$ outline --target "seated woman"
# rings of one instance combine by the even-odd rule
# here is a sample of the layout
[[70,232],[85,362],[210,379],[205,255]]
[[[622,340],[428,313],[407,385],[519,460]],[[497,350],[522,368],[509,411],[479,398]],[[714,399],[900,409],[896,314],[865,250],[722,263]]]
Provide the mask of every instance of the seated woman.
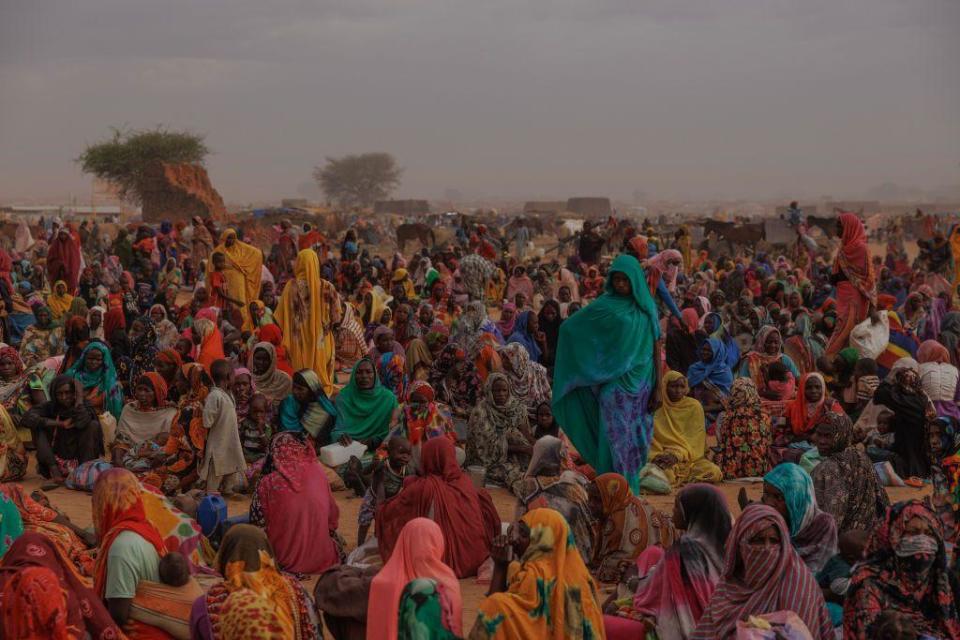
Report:
[[794,612],[805,625],[814,640],[828,640],[833,638],[833,630],[822,593],[813,575],[789,542],[790,537],[785,522],[775,509],[762,504],[751,504],[746,507],[731,531],[727,548],[723,573],[692,635],[690,640],[729,640],[737,636],[737,623],[752,615],[761,615],[781,611]]
[[889,430],[893,435],[891,450],[893,452],[892,463],[897,473],[904,478],[913,476],[921,478],[929,476],[930,464],[927,453],[927,444],[924,438],[918,436],[936,416],[935,408],[929,398],[920,386],[918,362],[910,358],[903,358],[896,363],[888,376],[877,388],[874,394],[873,403],[889,408],[893,413],[889,425]]
[[524,347],[516,343],[510,343],[497,350],[502,362],[503,370],[511,384],[513,393],[522,401],[527,408],[529,414],[532,416],[540,402],[551,400],[551,388],[546,369],[538,363],[531,360],[529,353]]
[[[427,379],[436,392],[437,399],[450,407],[455,422],[465,423],[478,401],[478,396],[482,393],[483,385],[475,366],[470,360],[466,351],[457,344],[448,344],[442,350],[431,366]],[[490,349],[495,354],[492,347],[488,345],[483,349]]]
[[148,633],[153,628],[131,618],[132,606],[138,585],[145,581],[160,582],[159,567],[161,557],[167,553],[162,535],[147,519],[140,484],[132,473],[124,469],[111,469],[101,473],[94,486],[92,500],[94,526],[100,541],[94,576],[94,591],[105,600],[112,619],[120,626],[130,625],[133,638],[140,629]]
[[566,454],[562,441],[554,436],[544,436],[535,443],[531,459],[520,488],[519,513],[541,508],[548,508],[559,512],[568,522],[581,556],[589,561],[593,556],[596,520],[591,509],[590,497],[584,486],[586,482],[582,476],[568,467]]
[[720,468],[725,479],[732,479],[763,476],[769,469],[770,464],[767,452],[771,442],[770,417],[763,411],[762,404],[755,384],[751,378],[739,378],[734,381],[723,412],[719,415],[716,428],[717,448],[715,462]]
[[408,584],[414,579],[428,579],[436,581],[446,607],[444,611],[451,626],[450,630],[459,637],[462,626],[462,602],[459,582],[453,571],[442,560],[445,546],[443,533],[436,523],[426,518],[416,518],[406,523],[400,533],[393,555],[373,579],[370,585],[366,637],[371,638],[398,638],[398,623],[403,617],[401,610],[401,596]]
[[648,455],[650,461],[640,472],[640,485],[642,489],[656,493],[668,494],[674,487],[693,482],[719,482],[722,478],[722,473],[718,466],[706,459],[706,437],[703,408],[698,401],[688,396],[687,379],[677,371],[668,371],[660,381],[661,406],[655,411],[653,435]]
[[398,640],[410,640],[419,636],[429,629],[430,637],[453,640],[458,637],[454,631],[458,623],[462,624],[462,619],[450,616],[451,604],[445,590],[438,581],[428,578],[415,578],[408,583],[401,593],[399,605]]
[[821,373],[808,373],[801,376],[797,397],[786,406],[787,423],[793,435],[796,440],[805,440],[809,438],[815,426],[821,422],[827,413],[844,413],[838,401],[828,395],[826,385]]
[[307,432],[318,444],[322,446],[330,443],[330,434],[336,419],[336,408],[325,393],[319,376],[312,369],[303,369],[294,374],[290,394],[280,404],[278,415],[279,430],[300,433]]
[[513,544],[513,556],[519,560],[509,561],[510,545],[506,536],[499,536],[494,542],[494,571],[488,596],[480,603],[476,620],[468,637],[475,640],[507,640],[519,638],[603,638],[603,621],[596,585],[576,548],[569,544],[570,528],[562,515],[552,509],[538,508],[526,513],[516,525],[517,535]]
[[12,418],[5,408],[0,403],[0,483],[12,482],[21,480],[26,474],[28,460],[25,448]]
[[874,530],[864,559],[856,565],[845,600],[843,637],[857,640],[880,637],[875,626],[882,614],[888,611],[913,623],[914,635],[937,638],[960,638],[960,603],[955,579],[950,575],[942,532],[936,516],[919,499],[896,503],[888,512],[882,525]]
[[54,379],[50,387],[51,400],[28,411],[21,420],[21,426],[30,429],[37,456],[37,472],[57,484],[62,484],[67,474],[79,464],[98,458],[103,450],[103,439],[100,424],[92,409],[86,402],[76,380],[68,375],[61,375]]
[[276,347],[269,342],[257,342],[250,355],[249,366],[257,392],[263,394],[271,404],[279,403],[289,395],[292,384],[291,376],[278,368]]
[[774,362],[781,362],[796,379],[800,376],[799,371],[790,357],[782,353],[782,338],[779,330],[771,325],[765,325],[758,332],[753,347],[742,359],[738,376],[749,376],[760,389],[766,386],[765,367]]
[[26,370],[17,350],[13,347],[9,346],[0,348],[0,402],[7,410],[18,427],[21,416],[34,406],[41,404],[47,400],[46,390],[56,373],[56,368],[46,368],[42,362]]
[[706,415],[707,423],[712,424],[723,407],[723,401],[729,394],[734,381],[733,375],[726,356],[726,348],[721,340],[717,338],[709,338],[700,348],[700,359],[689,367],[686,375],[693,397],[700,402]]
[[[99,415],[107,413],[114,418],[119,419],[123,406],[123,390],[118,382],[117,372],[108,345],[97,341],[91,343],[85,348],[76,362],[67,370],[66,374],[78,380],[82,386],[85,398],[90,407]],[[104,417],[103,424],[109,422],[108,418]]]
[[364,356],[354,365],[348,384],[338,393],[335,404],[337,415],[336,424],[331,435],[331,440],[347,444],[352,440],[361,441],[371,449],[376,449],[385,438],[388,432],[393,414],[398,405],[396,397],[380,383],[374,364],[369,357]]
[[25,329],[20,345],[19,352],[25,366],[29,367],[50,357],[64,353],[66,346],[64,336],[63,327],[54,325],[50,309],[45,306],[39,306],[34,309],[35,323]]
[[937,416],[947,416],[960,420],[960,383],[960,372],[950,361],[949,351],[939,342],[932,340],[928,340],[920,345],[917,355],[919,365],[918,370],[921,387],[933,403]]
[[526,350],[532,363],[541,363],[547,347],[545,335],[540,331],[538,315],[533,310],[526,310],[518,315],[513,332],[507,340],[508,344],[519,344]]
[[648,632],[654,632],[659,640],[686,640],[693,632],[702,613],[706,608],[723,571],[726,545],[733,521],[725,496],[712,485],[692,484],[684,487],[677,494],[673,515],[673,525],[684,533],[672,545],[648,546],[644,553],[653,565],[639,580],[634,595],[616,608],[616,613],[604,617],[607,640],[613,640],[644,637]]
[[438,524],[447,543],[443,555],[443,562],[453,569],[458,578],[473,576],[489,555],[491,542],[500,529],[500,518],[488,493],[482,489],[477,489],[457,464],[453,443],[446,438],[434,438],[424,443],[421,452],[421,475],[406,478],[403,489],[379,507],[376,514],[376,536],[382,558],[388,561],[396,546],[401,531],[406,523],[418,517],[428,517]]
[[872,531],[883,517],[890,503],[886,492],[880,484],[872,463],[861,446],[852,443],[853,428],[849,418],[845,415],[828,412],[814,430],[812,439],[821,460],[810,473],[818,503],[823,511],[833,516],[839,535],[851,530]]
[[587,489],[590,499],[591,509],[597,519],[599,536],[590,565],[600,582],[618,582],[626,568],[646,549],[656,545],[667,547],[674,541],[676,533],[669,517],[654,508],[644,500],[630,493],[629,486],[625,478],[617,473],[607,473],[597,477]]
[[801,467],[792,463],[782,463],[764,476],[762,502],[773,508],[782,516],[788,527],[790,541],[803,561],[813,573],[820,571],[828,560],[837,552],[837,526],[832,516],[819,509],[812,479]]
[[391,430],[376,453],[380,459],[386,457],[386,443],[394,436],[404,437],[412,444],[414,467],[419,468],[420,452],[422,445],[433,438],[444,437],[452,443],[457,443],[457,437],[448,408],[441,403],[436,401],[433,388],[426,382],[416,381],[408,387],[406,400],[394,413]]
[[68,638],[67,629],[90,638],[121,638],[122,633],[100,598],[84,581],[59,547],[44,534],[28,531],[16,539],[3,556],[0,566],[0,620],[2,624],[0,635],[6,638]]
[[330,488],[325,472],[316,457],[315,451],[302,434],[286,432],[278,435],[273,439],[250,505],[250,523],[265,529],[280,567],[287,571],[301,573],[319,573],[343,560],[342,542],[336,533],[339,517],[339,510]]
[[137,382],[134,389],[134,401],[125,405],[117,427],[116,440],[111,454],[114,466],[123,466],[136,473],[143,473],[164,463],[168,456],[164,450],[172,425],[178,414],[178,409],[167,402],[167,386],[161,375],[155,372],[147,372]]
[[484,396],[470,415],[466,452],[468,465],[480,465],[486,469],[486,481],[502,485],[512,491],[515,495],[520,496],[521,484],[532,449],[527,410],[521,401],[511,392],[506,376],[501,373],[490,374],[485,387]]
[[239,524],[231,527],[224,536],[217,558],[216,571],[224,577],[223,581],[211,587],[208,592],[194,603],[190,618],[191,637],[200,640],[226,640],[233,637],[225,634],[223,615],[227,600],[235,593],[248,590],[265,599],[279,626],[276,637],[298,640],[312,640],[322,637],[315,609],[301,583],[293,576],[281,573],[277,567],[266,532],[251,525]]

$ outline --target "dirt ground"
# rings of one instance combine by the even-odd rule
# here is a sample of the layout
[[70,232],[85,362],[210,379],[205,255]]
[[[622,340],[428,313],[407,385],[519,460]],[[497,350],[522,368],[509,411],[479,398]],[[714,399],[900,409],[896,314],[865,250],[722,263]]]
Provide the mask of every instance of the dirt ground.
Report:
[[[47,493],[51,502],[80,526],[92,527],[91,494],[60,488]],[[355,548],[357,531],[357,516],[361,501],[348,491],[334,493],[340,510],[340,532],[348,542],[349,549]],[[463,615],[465,633],[472,625],[476,615],[476,608],[486,592],[487,585],[478,584],[473,577],[460,581],[464,608]],[[738,515],[737,496],[740,487],[746,487],[748,495],[753,499],[759,498],[762,488],[761,483],[726,482],[718,486],[728,498],[732,512]],[[491,487],[490,492],[501,518],[505,521],[512,521],[515,510],[515,499],[506,490]],[[887,489],[892,501],[918,497],[930,492],[929,488],[915,489],[906,487]],[[674,495],[660,496],[644,496],[650,503],[669,514],[673,511]],[[228,510],[231,517],[245,513],[249,505],[249,499],[245,497],[228,499]],[[27,476],[22,483],[29,491],[39,488],[43,480],[36,474],[35,464],[32,460]]]

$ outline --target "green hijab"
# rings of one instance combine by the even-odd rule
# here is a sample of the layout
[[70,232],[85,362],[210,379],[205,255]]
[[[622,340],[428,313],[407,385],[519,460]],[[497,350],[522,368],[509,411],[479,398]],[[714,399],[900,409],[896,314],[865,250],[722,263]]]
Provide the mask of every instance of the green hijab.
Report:
[[0,557],[2,557],[16,538],[23,534],[24,530],[21,515],[14,502],[4,493],[0,492]]
[[[337,415],[337,422],[332,435],[333,441],[345,434],[356,440],[382,439],[387,435],[392,414],[398,403],[396,396],[387,388],[381,384],[376,367],[370,357],[364,357],[354,366],[348,383],[340,392],[336,399]],[[374,385],[372,389],[361,390],[356,383],[356,371],[362,362],[368,362],[374,369]]]

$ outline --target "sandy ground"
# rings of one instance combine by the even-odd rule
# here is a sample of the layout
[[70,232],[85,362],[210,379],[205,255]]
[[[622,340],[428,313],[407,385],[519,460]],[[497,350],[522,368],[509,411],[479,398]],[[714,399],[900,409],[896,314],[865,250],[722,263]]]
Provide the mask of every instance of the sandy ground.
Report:
[[[92,527],[91,496],[86,493],[60,488],[47,493],[51,502],[80,526]],[[348,491],[334,493],[340,508],[340,532],[347,541],[350,549],[355,547],[357,531],[357,515],[361,501]],[[461,581],[464,610],[463,614],[465,632],[472,626],[476,613],[476,608],[486,592],[487,586],[479,584],[472,577]],[[718,485],[728,499],[733,512],[738,514],[737,495],[740,488],[745,486],[750,497],[754,499],[759,498],[762,488],[760,483],[729,482]],[[504,521],[512,520],[515,509],[515,500],[506,490],[491,487],[490,492],[500,515]],[[928,493],[930,489],[893,488],[888,490],[892,501],[918,497]],[[673,511],[674,495],[661,496],[645,496],[650,503],[669,514]],[[249,500],[245,497],[228,499],[228,509],[231,516],[243,514],[248,510]],[[35,464],[32,460],[27,476],[22,483],[29,491],[40,488],[42,479],[35,473]]]

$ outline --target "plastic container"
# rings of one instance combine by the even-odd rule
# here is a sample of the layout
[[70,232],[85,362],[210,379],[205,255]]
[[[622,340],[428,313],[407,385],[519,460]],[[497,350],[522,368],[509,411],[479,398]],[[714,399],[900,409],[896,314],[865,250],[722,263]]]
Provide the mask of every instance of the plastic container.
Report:
[[350,457],[355,456],[359,458],[367,451],[367,445],[357,441],[352,441],[348,446],[344,447],[338,443],[334,443],[320,448],[320,461],[329,467],[337,467],[349,461]]
[[197,519],[202,531],[203,535],[209,538],[213,535],[219,525],[226,521],[228,517],[226,503],[223,497],[218,494],[208,494],[202,498],[198,504],[197,515]]

